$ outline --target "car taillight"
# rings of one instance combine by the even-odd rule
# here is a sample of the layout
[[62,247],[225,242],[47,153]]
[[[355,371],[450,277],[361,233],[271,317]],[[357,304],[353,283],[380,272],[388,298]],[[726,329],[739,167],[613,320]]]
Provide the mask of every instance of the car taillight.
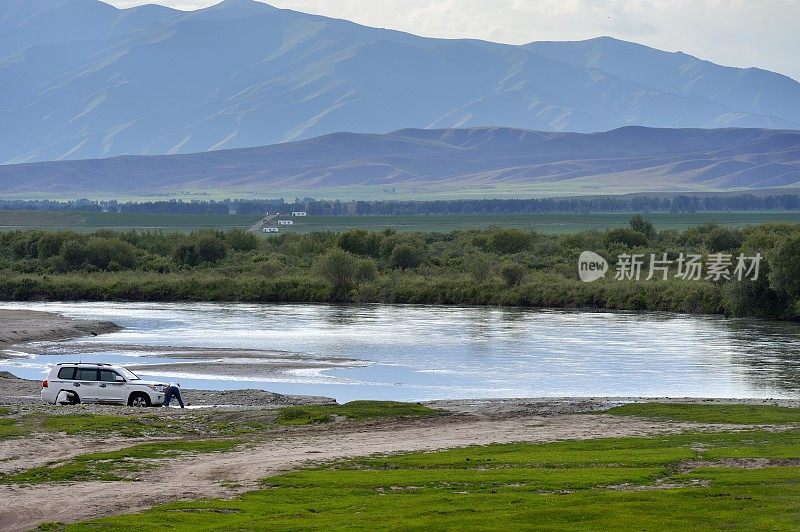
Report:
[[49,381],[45,380],[43,381],[42,382],[42,388],[47,388],[48,386],[48,382]]

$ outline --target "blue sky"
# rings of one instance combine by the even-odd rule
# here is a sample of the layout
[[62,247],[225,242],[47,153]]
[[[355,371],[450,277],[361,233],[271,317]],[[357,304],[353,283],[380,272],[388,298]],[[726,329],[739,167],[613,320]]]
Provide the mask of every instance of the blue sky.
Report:
[[[575,40],[607,35],[672,51],[682,51],[720,64],[745,67],[756,66],[779,72],[800,80],[800,0],[273,0],[267,3],[280,7],[351,20],[368,25],[402,30],[421,35],[452,38],[467,37],[510,43],[523,43],[538,40]],[[220,0],[104,0],[119,7],[156,3],[182,9],[195,9],[215,4]]]

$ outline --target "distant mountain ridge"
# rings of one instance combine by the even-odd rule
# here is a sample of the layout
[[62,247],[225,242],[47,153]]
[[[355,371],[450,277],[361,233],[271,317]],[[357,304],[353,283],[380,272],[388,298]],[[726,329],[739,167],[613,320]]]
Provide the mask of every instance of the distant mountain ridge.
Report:
[[785,76],[762,70],[723,67],[680,53],[669,53],[608,38],[577,42],[537,43],[515,46],[472,40],[431,39],[273,7],[250,0],[227,0],[210,8],[187,12],[151,5],[121,10],[96,0],[2,0],[0,14],[0,163],[110,157],[125,154],[172,154],[264,145],[310,138],[339,131],[387,132],[405,128],[452,128],[496,126],[534,130],[596,132],[625,126],[718,128],[725,127],[800,129],[800,83]]
[[288,190],[312,194],[350,187],[407,187],[423,193],[430,190],[486,189],[487,193],[501,189],[513,189],[532,197],[544,190],[561,190],[575,194],[596,194],[620,192],[746,190],[800,186],[800,131],[748,129],[661,129],[627,127],[603,133],[580,134],[485,127],[441,130],[407,129],[384,135],[340,133],[294,142],[261,147],[167,156],[126,156],[95,160],[62,161],[0,166],[0,194],[18,194],[141,195],[188,190],[221,190],[273,197]]

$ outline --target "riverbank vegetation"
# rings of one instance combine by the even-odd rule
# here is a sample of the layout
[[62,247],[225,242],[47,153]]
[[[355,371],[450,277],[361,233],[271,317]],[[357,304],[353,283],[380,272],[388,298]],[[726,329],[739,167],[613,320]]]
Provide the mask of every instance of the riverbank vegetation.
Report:
[[[800,318],[800,224],[768,224],[738,229],[707,224],[686,229],[657,231],[644,217],[633,217],[630,227],[565,235],[544,235],[531,230],[495,228],[437,233],[351,230],[341,233],[282,234],[268,238],[238,230],[203,230],[190,233],[173,233],[100,230],[90,234],[67,231],[13,231],[0,234],[0,298],[7,300],[95,300],[391,303],[477,305],[667,311],[787,319]],[[705,264],[718,253],[731,256],[730,278],[706,279],[706,270],[698,281],[676,278],[679,255],[697,254]],[[586,284],[578,279],[578,256],[587,249],[598,253],[611,264],[605,279]],[[614,280],[620,255],[641,255],[643,260],[641,280]],[[758,280],[736,279],[734,268],[739,254],[751,257],[762,254]],[[665,281],[660,273],[647,280],[651,256],[662,258],[665,253],[672,264]]]

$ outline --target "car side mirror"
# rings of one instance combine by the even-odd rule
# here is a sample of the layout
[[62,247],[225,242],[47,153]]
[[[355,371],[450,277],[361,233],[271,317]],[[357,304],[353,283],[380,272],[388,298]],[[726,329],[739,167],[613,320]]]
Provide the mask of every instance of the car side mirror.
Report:
[[125,382],[125,380],[122,376],[118,375],[116,375],[115,378],[115,382]]

